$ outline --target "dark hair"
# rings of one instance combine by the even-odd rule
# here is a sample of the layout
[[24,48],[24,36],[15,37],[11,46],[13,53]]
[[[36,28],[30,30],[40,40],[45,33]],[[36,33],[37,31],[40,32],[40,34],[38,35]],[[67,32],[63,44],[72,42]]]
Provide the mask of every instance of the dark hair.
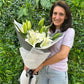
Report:
[[[61,28],[61,32],[62,32],[66,31],[70,26],[71,28],[72,22],[72,18],[69,6],[68,5],[65,1],[58,1],[54,2],[54,3],[51,8],[50,13],[50,20],[49,24],[51,24],[52,20],[52,17],[53,11],[56,6],[60,6],[60,7],[64,8],[64,9],[66,13],[66,17],[67,17],[64,21],[64,22],[61,27],[60,30]],[[50,31],[52,31],[54,33],[56,29],[55,25],[54,24],[50,27]]]

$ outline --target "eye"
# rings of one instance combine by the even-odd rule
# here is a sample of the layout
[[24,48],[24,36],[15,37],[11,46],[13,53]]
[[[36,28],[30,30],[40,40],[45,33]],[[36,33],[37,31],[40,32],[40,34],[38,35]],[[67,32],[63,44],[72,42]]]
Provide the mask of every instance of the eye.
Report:
[[60,12],[60,16],[63,16],[65,14],[61,13]]
[[57,15],[57,13],[55,12],[52,13],[55,15]]

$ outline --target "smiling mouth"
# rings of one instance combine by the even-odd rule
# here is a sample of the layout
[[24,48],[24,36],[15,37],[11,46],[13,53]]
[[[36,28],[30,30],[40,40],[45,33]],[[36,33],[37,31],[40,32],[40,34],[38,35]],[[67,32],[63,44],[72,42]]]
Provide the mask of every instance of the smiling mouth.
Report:
[[55,23],[59,23],[61,21],[55,20],[54,21]]

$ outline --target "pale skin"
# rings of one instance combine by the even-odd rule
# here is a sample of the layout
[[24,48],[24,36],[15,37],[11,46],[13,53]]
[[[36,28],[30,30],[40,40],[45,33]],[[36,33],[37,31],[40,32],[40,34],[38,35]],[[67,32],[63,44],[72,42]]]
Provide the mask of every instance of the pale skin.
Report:
[[[66,46],[67,45],[62,45],[60,51],[53,56],[46,60],[38,67],[34,70],[34,74],[35,74],[45,66],[53,64],[58,62],[66,58],[68,55],[70,51],[70,47]],[[62,7],[58,6],[56,6],[53,11],[52,20],[54,24],[56,27],[56,29],[60,29],[60,27],[64,21],[67,17],[66,18],[66,13],[64,9]],[[24,65],[24,69],[27,71],[28,68]]]

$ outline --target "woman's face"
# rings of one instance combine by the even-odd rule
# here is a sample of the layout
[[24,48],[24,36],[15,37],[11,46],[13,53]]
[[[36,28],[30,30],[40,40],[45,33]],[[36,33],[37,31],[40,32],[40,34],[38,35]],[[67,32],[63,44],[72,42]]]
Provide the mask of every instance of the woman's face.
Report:
[[53,11],[52,18],[52,20],[54,24],[56,26],[56,30],[57,28],[58,30],[63,23],[66,18],[66,13],[64,9],[65,8],[59,7],[61,6],[56,6]]

